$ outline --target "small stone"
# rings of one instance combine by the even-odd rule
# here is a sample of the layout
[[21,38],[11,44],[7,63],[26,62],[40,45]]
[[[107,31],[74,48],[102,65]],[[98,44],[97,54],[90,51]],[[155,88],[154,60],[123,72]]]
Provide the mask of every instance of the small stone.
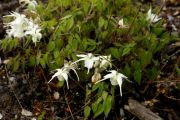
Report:
[[0,112],[0,120],[1,118],[2,120],[3,116]]
[[25,116],[32,116],[33,115],[32,112],[28,111],[29,110],[22,109],[21,114]]
[[60,96],[59,92],[54,92],[54,94],[53,95],[55,100],[58,100]]

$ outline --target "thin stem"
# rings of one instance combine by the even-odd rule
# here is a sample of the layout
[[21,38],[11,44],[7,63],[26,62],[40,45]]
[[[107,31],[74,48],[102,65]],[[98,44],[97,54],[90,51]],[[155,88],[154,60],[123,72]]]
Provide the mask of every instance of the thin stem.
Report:
[[69,105],[69,103],[66,96],[65,91],[63,88],[65,99],[66,103],[70,112],[72,119],[74,120],[74,115],[73,117],[72,111]]

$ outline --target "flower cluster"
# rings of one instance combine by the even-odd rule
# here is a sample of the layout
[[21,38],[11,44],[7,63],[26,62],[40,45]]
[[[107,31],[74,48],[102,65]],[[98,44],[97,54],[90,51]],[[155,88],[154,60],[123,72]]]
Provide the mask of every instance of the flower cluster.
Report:
[[151,9],[151,7],[147,13],[146,21],[147,20],[148,20],[153,23],[159,22],[158,21],[162,18],[160,18],[155,14],[153,14]]
[[67,84],[68,89],[69,89],[68,80],[68,75],[71,69],[72,70],[73,70],[76,75],[79,81],[78,73],[77,75],[76,68],[78,67],[75,67],[77,62],[84,61],[84,68],[85,66],[88,70],[87,74],[88,72],[89,74],[90,69],[95,68],[95,72],[93,76],[92,75],[93,80],[95,77],[98,77],[98,81],[95,82],[95,84],[105,80],[108,79],[110,79],[111,84],[114,85],[119,85],[120,89],[120,94],[122,97],[122,92],[121,87],[123,80],[123,79],[127,79],[127,77],[121,73],[120,73],[115,70],[110,70],[111,73],[104,76],[105,77],[101,80],[100,81],[101,75],[97,69],[104,70],[106,70],[109,66],[110,68],[112,67],[111,60],[111,56],[96,56],[91,53],[86,53],[88,54],[81,54],[76,56],[81,58],[80,59],[72,63],[73,62],[66,63],[61,69],[57,69],[57,71],[52,77],[49,82],[56,77],[57,77],[59,81],[61,81],[65,80]]
[[[152,12],[151,8],[150,8],[147,13],[146,20],[149,21],[151,22],[149,23],[155,23],[157,22],[162,18],[158,17],[158,15],[152,13]],[[118,22],[119,29],[120,28],[129,28],[127,27],[129,26],[124,24],[123,19],[120,19]]]
[[73,70],[76,75],[79,81],[78,73],[77,75],[76,69],[77,67],[75,66],[78,66],[74,63],[68,62],[69,63],[65,63],[63,67],[60,69],[56,69],[57,71],[52,77],[49,82],[50,82],[56,77],[57,77],[59,81],[64,81],[65,79],[68,89],[69,89],[68,79],[68,75],[71,69],[72,70]]
[[[32,18],[28,19],[24,14],[21,14],[17,12],[11,12],[10,15],[7,15],[3,17],[9,18],[13,18],[13,21],[12,21],[8,23],[4,23],[4,27],[6,28],[6,33],[8,37],[13,37],[22,38],[26,36],[31,36],[32,40],[35,44],[36,46],[36,42],[37,42],[42,38],[42,34],[40,33],[41,29],[38,24],[35,24],[35,22]],[[24,0],[20,0],[20,2],[24,2],[29,5],[35,7],[37,3],[33,0],[34,1]]]

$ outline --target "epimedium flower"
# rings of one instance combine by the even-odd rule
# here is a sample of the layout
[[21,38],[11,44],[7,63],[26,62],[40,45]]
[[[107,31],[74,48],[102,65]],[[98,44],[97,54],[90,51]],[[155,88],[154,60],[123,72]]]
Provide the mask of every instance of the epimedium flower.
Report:
[[24,32],[27,26],[28,22],[28,20],[25,15],[17,13],[18,12],[14,12],[10,13],[10,15],[3,16],[5,17],[13,17],[14,19],[13,21],[8,23],[4,23],[6,28],[7,28],[6,32],[8,36],[8,37],[12,37],[12,36],[14,37],[21,38],[25,36]]
[[158,22],[161,18],[158,17],[158,15],[152,13],[152,12],[151,8],[150,8],[147,13],[146,21],[147,20],[148,20],[153,23],[154,23]]
[[28,9],[33,12],[36,11],[36,6],[39,4],[34,0],[19,0],[19,3],[22,5],[27,6],[27,10]]
[[63,67],[60,69],[56,69],[57,71],[52,77],[49,81],[48,83],[52,81],[55,77],[57,77],[59,81],[64,81],[65,79],[67,86],[67,87],[69,90],[68,77],[70,70],[73,70],[76,75],[79,81],[78,73],[77,75],[77,73],[75,69],[76,69],[76,64],[74,63],[71,64],[70,61],[69,63],[65,63]]
[[110,73],[106,75],[105,75],[103,79],[96,82],[95,84],[99,83],[100,82],[105,80],[110,79],[110,81],[113,86],[118,85],[119,85],[120,90],[120,94],[122,97],[122,85],[123,79],[127,79],[127,77],[121,73],[120,73],[115,70],[108,71],[110,72]]
[[64,67],[63,68],[67,70],[69,73],[71,69],[76,75],[79,82],[79,77],[76,70],[77,68],[77,64],[76,63],[72,63],[71,61],[64,63]]
[[123,19],[122,19],[118,21],[119,28],[127,28],[128,26],[124,24]]
[[66,71],[68,70],[61,68],[63,69],[56,69],[57,71],[52,77],[48,83],[52,81],[55,77],[57,77],[59,81],[64,81],[65,79],[67,86],[68,90],[69,88],[68,79],[68,75],[69,71]]
[[4,23],[6,28],[7,28],[6,32],[9,38],[10,37],[14,37],[21,38],[26,36],[29,35],[32,37],[32,40],[35,44],[36,46],[36,42],[40,42],[38,41],[42,38],[42,34],[40,33],[41,29],[37,23],[36,25],[32,19],[25,18],[27,17],[23,14],[20,14],[16,12],[13,12],[9,15],[3,16],[6,17],[13,17],[14,19],[13,21],[8,23]]
[[35,44],[36,46],[36,42],[39,42],[42,37],[42,34],[40,33],[41,29],[40,27],[32,22],[32,21],[33,20],[29,21],[29,26],[28,26],[26,31],[25,34],[25,35],[29,35],[32,36],[32,40]]
[[89,73],[90,69],[92,69],[94,65],[95,62],[99,60],[99,57],[95,57],[92,53],[87,53],[89,54],[81,54],[76,56],[81,58],[73,63],[76,63],[80,61],[84,61],[84,65],[87,69],[88,67],[88,70],[87,75]]

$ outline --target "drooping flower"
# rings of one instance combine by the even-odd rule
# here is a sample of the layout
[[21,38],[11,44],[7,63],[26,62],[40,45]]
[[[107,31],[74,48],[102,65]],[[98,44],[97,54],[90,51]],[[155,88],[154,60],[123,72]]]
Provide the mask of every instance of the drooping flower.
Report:
[[52,81],[55,77],[57,77],[59,81],[64,81],[65,79],[67,86],[68,90],[69,88],[68,79],[68,75],[71,69],[72,70],[73,70],[76,75],[79,81],[78,73],[77,75],[77,73],[75,69],[76,69],[75,66],[75,64],[73,64],[65,63],[63,67],[60,69],[56,69],[57,71],[52,77],[49,81],[48,83]]
[[6,28],[7,28],[6,32],[9,38],[10,37],[14,37],[21,38],[25,36],[24,31],[26,30],[28,22],[28,20],[25,15],[17,13],[18,12],[13,12],[9,15],[3,16],[6,17],[13,17],[14,19],[13,21],[8,23],[4,23]]
[[76,70],[77,68],[77,64],[76,63],[72,63],[71,61],[64,63],[64,67],[63,68],[67,70],[69,73],[71,69],[76,75],[78,79],[79,82],[79,77]]
[[120,28],[127,28],[128,26],[126,24],[125,26],[122,18],[121,21],[120,19],[118,23],[119,27]]
[[81,58],[80,59],[74,62],[76,63],[80,61],[84,61],[84,65],[87,69],[88,67],[88,72],[86,73],[89,73],[90,69],[92,69],[95,62],[96,61],[100,60],[99,59],[99,57],[95,57],[92,53],[88,53],[87,55],[85,54],[81,54],[76,56]]
[[35,44],[36,46],[36,42],[39,42],[42,37],[42,34],[40,33],[41,29],[40,27],[32,22],[32,21],[33,20],[29,21],[29,26],[28,26],[26,31],[25,34],[26,35],[31,35],[32,36],[32,40]]
[[127,79],[127,77],[121,73],[120,73],[115,70],[111,70],[109,74],[105,75],[103,79],[96,82],[97,83],[98,83],[105,80],[110,79],[110,81],[113,86],[118,85],[119,85],[120,89],[120,94],[122,97],[122,88],[121,90],[122,86],[123,79]]
[[69,90],[68,78],[68,74],[69,72],[65,69],[61,68],[63,69],[56,69],[57,71],[52,77],[48,83],[52,81],[55,77],[57,77],[59,81],[64,81],[65,80],[68,88]]
[[148,20],[153,23],[154,23],[158,22],[161,18],[158,17],[158,15],[152,13],[152,12],[151,8],[150,8],[147,13],[146,21],[147,20]]

